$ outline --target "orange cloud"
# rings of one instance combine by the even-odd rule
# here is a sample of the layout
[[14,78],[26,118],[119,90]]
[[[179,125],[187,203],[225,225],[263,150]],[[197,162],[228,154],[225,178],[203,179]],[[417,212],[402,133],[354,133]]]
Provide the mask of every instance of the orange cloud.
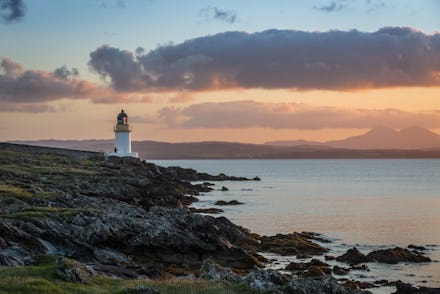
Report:
[[334,107],[316,106],[294,103],[264,103],[252,101],[233,101],[231,102],[215,102],[196,104],[191,105],[185,108],[167,107],[160,110],[158,114],[159,118],[170,127],[189,128],[258,128],[314,130],[328,128],[371,128],[378,125],[384,125],[398,129],[416,125],[431,128],[440,128],[440,111],[420,112],[410,112],[394,109],[350,109]]

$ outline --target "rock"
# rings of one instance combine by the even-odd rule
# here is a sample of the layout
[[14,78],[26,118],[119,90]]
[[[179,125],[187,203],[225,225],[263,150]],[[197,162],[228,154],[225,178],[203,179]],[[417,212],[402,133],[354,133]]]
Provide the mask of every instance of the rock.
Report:
[[[243,280],[249,287],[251,289],[255,291],[263,292],[268,291],[275,291],[288,282],[287,278],[278,272],[274,271],[268,271],[255,267]],[[279,291],[274,293],[280,293]]]
[[365,289],[377,287],[373,283],[362,281],[349,280],[342,284],[346,287],[352,288],[355,289]]
[[214,208],[199,208],[189,207],[189,211],[196,213],[203,213],[218,214],[224,212],[222,209]]
[[431,260],[430,258],[410,251],[408,249],[404,249],[399,247],[394,248],[381,250],[377,250],[369,253],[367,257],[370,261],[374,261],[382,263],[394,264],[400,262],[413,262],[417,263],[424,262],[430,262]]
[[331,274],[331,270],[329,267],[311,265],[303,274],[304,277],[317,277],[326,275]]
[[229,189],[227,187],[223,186],[222,185],[221,191],[229,191]]
[[350,264],[357,264],[370,261],[369,260],[369,259],[355,247],[351,248],[352,249],[347,250],[347,252],[340,256],[336,257],[336,261],[343,262]]
[[324,259],[328,261],[331,260],[335,260],[336,257],[327,255],[326,256],[325,254]]
[[215,202],[215,205],[223,206],[230,205],[238,205],[245,204],[236,200],[227,201],[221,200],[219,200]]
[[135,288],[126,288],[124,289],[124,293],[129,294],[157,294],[161,293],[151,288],[141,285]]
[[255,181],[261,181],[261,179],[257,176],[252,179]]
[[310,232],[304,231],[300,233],[301,236],[307,239],[312,240],[318,241],[324,243],[331,243],[331,241],[325,238],[321,237],[323,235],[318,233],[312,232]]
[[358,270],[365,271],[369,271],[369,269],[367,265],[366,264],[363,264],[359,265],[355,265],[350,267],[351,270]]
[[320,278],[302,278],[290,280],[288,283],[281,288],[282,293],[308,294],[312,293],[323,294],[349,294],[368,293],[372,292],[349,288],[339,284],[335,278],[330,275],[326,275]]
[[345,274],[349,273],[350,269],[342,267],[340,267],[336,265],[335,265],[332,270],[334,274],[339,275],[347,275]]
[[64,280],[69,282],[73,282],[88,283],[93,272],[75,260],[63,257],[59,257],[56,262],[56,272],[57,276]]
[[215,282],[216,283],[228,284],[240,281],[240,277],[229,269],[230,268],[225,268],[220,266],[210,259],[205,259],[202,263],[199,274],[200,278]]
[[423,246],[419,246],[411,244],[407,246],[408,249],[412,249],[420,251],[426,251],[427,249],[427,248]]
[[0,249],[3,249],[7,247],[8,245],[4,239],[0,237]]
[[322,254],[328,251],[328,249],[307,239],[303,237],[297,233],[291,234],[278,234],[274,236],[265,236],[261,237],[260,242],[259,251],[266,251],[276,253],[282,255],[297,255],[299,254],[316,255]]
[[419,288],[415,287],[408,283],[404,283],[400,281],[396,281],[395,283],[395,287],[398,288],[396,292],[393,293],[398,294],[440,294],[440,288],[436,288],[420,287]]

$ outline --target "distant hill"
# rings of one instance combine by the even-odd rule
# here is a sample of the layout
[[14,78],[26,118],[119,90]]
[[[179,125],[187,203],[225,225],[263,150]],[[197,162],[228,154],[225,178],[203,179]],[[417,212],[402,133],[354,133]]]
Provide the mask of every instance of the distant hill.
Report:
[[317,142],[300,140],[292,141],[279,141],[267,142],[266,145],[289,147],[307,144],[318,146],[326,146],[335,148],[356,149],[398,149],[403,150],[426,149],[431,149],[440,148],[440,135],[437,134],[425,128],[415,126],[403,129],[399,131],[394,130],[388,127],[381,126],[372,129],[368,132],[362,135],[350,137],[345,139],[325,142]]
[[[249,144],[225,142],[201,142],[179,143],[172,143],[149,141],[133,141],[133,150],[139,153],[141,158],[148,159],[297,159],[320,158],[440,158],[440,149],[422,150],[379,150],[375,149],[369,150],[336,148],[332,147],[309,144],[305,144],[294,146],[273,146],[261,144]],[[65,141],[61,140],[25,141],[15,141],[15,143],[30,145],[54,147],[90,151],[112,151],[113,147],[113,140],[83,140],[79,141],[71,140]]]

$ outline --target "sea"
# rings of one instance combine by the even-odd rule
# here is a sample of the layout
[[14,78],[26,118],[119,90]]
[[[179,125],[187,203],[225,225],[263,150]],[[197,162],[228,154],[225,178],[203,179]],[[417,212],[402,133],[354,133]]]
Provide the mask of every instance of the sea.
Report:
[[[330,255],[336,256],[355,246],[365,254],[373,250],[388,248],[396,246],[405,247],[411,244],[427,247],[427,254],[434,262],[421,264],[401,263],[394,265],[388,265],[373,263],[368,264],[370,271],[353,271],[346,277],[364,281],[372,281],[384,279],[391,281],[400,280],[418,286],[440,287],[440,194],[440,159],[348,159],[260,160],[153,160],[154,163],[164,166],[179,166],[213,174],[224,173],[228,175],[251,177],[259,176],[262,181],[224,182],[215,182],[214,191],[199,196],[199,201],[192,206],[200,208],[213,207],[216,200],[237,200],[245,204],[234,206],[223,206],[224,213],[214,216],[224,216],[237,224],[245,227],[258,234],[267,235],[306,231],[321,233],[333,242],[325,245],[331,249]],[[267,268],[282,269],[291,261],[298,261],[293,257],[284,257],[268,254],[273,261]],[[370,290],[374,293],[392,293],[395,287],[382,287]],[[221,191],[222,186],[228,187],[228,191]]]

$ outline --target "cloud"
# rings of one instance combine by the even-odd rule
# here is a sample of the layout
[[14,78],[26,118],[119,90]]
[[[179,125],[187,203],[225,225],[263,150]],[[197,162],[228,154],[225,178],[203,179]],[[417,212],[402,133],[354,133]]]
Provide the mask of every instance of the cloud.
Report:
[[69,79],[71,77],[78,76],[79,74],[79,73],[78,69],[74,68],[70,69],[65,65],[64,65],[60,67],[56,69],[55,69],[54,73],[53,73],[55,77],[65,80]]
[[231,10],[223,10],[219,8],[212,6],[208,6],[208,7],[201,9],[199,13],[202,16],[206,18],[210,18],[232,24],[238,21],[238,19],[235,11]]
[[169,103],[187,103],[193,100],[193,98],[192,94],[187,91],[178,91],[180,92],[176,92],[172,97],[171,96],[168,100]]
[[347,7],[347,4],[344,2],[346,1],[332,1],[326,5],[320,6],[315,6],[313,7],[316,11],[317,10],[325,12],[334,12],[339,11]]
[[51,111],[51,108],[46,103],[64,98],[79,99],[90,99],[94,102],[99,103],[113,103],[122,101],[123,98],[121,93],[116,93],[112,90],[86,81],[73,78],[78,72],[74,69],[70,70],[66,67],[62,67],[57,69],[52,73],[36,70],[23,70],[19,64],[7,58],[2,58],[0,64],[0,101],[1,111],[25,111],[34,112]]
[[0,0],[0,18],[4,23],[8,23],[20,21],[24,17],[25,13],[25,9],[24,4],[22,0]]
[[247,88],[260,88],[273,89],[280,88],[302,90],[320,89],[337,90],[352,90],[376,88],[422,86],[440,86],[440,33],[430,35],[407,27],[386,27],[372,33],[362,32],[356,30],[346,31],[313,32],[282,30],[270,30],[251,34],[243,32],[227,32],[189,40],[177,45],[170,44],[159,47],[146,53],[138,50],[137,54],[104,45],[100,47],[90,54],[90,67],[102,77],[108,79],[112,86],[118,91],[137,90],[146,90],[169,91],[185,89],[192,90],[205,90]]
[[293,129],[314,130],[328,128],[370,128],[380,124],[396,128],[401,128],[418,125],[430,128],[440,128],[440,111],[435,111],[424,113],[408,112],[395,109],[349,109],[333,107],[316,106],[294,103],[264,103],[252,101],[234,101],[217,103],[213,102],[191,105],[185,108],[167,107],[160,110],[158,114],[159,119],[170,127],[191,128],[252,128]]
[[156,123],[157,121],[158,120],[152,117],[146,116],[130,116],[129,121],[133,123],[143,124],[147,124]]

